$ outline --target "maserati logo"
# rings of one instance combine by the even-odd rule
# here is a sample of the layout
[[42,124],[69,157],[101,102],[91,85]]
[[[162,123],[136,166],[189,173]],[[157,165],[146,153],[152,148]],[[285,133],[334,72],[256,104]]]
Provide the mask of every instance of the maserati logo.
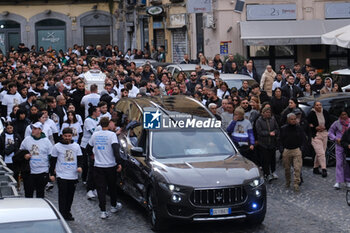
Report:
[[221,192],[217,192],[216,195],[216,199],[219,203],[223,198],[223,193]]

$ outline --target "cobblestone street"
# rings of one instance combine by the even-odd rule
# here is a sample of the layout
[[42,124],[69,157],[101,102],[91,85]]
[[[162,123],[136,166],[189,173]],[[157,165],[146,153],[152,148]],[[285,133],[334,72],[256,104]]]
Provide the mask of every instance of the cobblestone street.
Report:
[[[328,169],[328,177],[324,179],[320,176],[312,174],[312,167],[307,166],[303,168],[303,172],[304,182],[298,195],[291,189],[286,189],[284,185],[284,172],[281,164],[279,161],[277,172],[280,178],[272,183],[267,185],[268,191],[268,196],[267,203],[268,208],[265,220],[261,226],[254,227],[248,226],[242,222],[238,221],[234,222],[190,224],[181,224],[173,226],[169,232],[266,232],[350,232],[350,224],[349,215],[350,207],[346,205],[345,196],[345,187],[338,191],[333,189],[335,168],[332,167]],[[90,201],[86,199],[85,187],[79,182],[77,189],[72,209],[73,216],[75,217],[75,222],[69,223],[74,233],[111,232],[152,232],[147,217],[146,211],[130,198],[124,195],[119,196],[123,206],[122,211],[112,216],[106,220],[101,220],[99,216],[98,200]],[[57,207],[57,186],[51,192],[47,192],[47,196]]]

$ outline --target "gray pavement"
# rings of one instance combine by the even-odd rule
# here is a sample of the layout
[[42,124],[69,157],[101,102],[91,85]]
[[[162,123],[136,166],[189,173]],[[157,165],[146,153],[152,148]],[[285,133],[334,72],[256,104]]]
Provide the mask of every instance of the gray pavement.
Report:
[[[319,175],[312,174],[312,167],[303,167],[303,173],[304,181],[299,193],[295,193],[292,189],[286,189],[284,185],[284,172],[281,163],[278,161],[277,172],[280,178],[267,185],[268,192],[267,203],[267,212],[265,220],[262,225],[254,227],[248,226],[241,221],[232,222],[179,224],[171,227],[167,232],[214,232],[218,233],[231,232],[327,232],[350,232],[350,221],[349,217],[350,209],[345,200],[345,186],[340,190],[333,190],[335,167],[328,168],[328,178],[323,178]],[[75,218],[75,222],[68,222],[74,233],[83,233],[102,232],[106,233],[115,232],[131,233],[148,232],[152,232],[148,222],[146,211],[130,198],[122,194],[120,197],[123,207],[122,211],[116,214],[111,215],[110,219],[104,220],[99,218],[98,200],[90,201],[86,199],[85,187],[79,182],[72,208],[72,213]],[[53,190],[47,193],[47,197],[57,206],[57,186]]]

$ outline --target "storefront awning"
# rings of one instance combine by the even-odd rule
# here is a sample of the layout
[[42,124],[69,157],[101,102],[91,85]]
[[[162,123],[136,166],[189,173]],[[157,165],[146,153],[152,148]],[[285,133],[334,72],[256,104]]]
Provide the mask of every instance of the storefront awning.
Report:
[[340,28],[322,35],[321,38],[321,40],[322,44],[337,45],[341,47],[348,48],[350,48],[350,25],[346,25],[348,26],[342,27]]
[[321,36],[327,33],[345,26],[350,25],[350,20],[299,20],[297,21],[248,21],[240,22],[241,36],[245,46],[256,45],[298,45],[321,44]]

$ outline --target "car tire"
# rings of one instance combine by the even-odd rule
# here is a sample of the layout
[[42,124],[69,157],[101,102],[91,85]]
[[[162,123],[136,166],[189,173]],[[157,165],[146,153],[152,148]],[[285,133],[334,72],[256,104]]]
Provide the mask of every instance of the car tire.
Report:
[[250,226],[252,225],[255,226],[259,225],[264,221],[266,213],[266,203],[263,209],[261,213],[260,211],[260,213],[248,216],[245,221],[249,227]]
[[148,194],[148,204],[149,218],[151,226],[151,228],[153,231],[157,231],[164,230],[166,227],[164,219],[160,216],[160,215],[158,207],[158,203],[157,198],[155,192],[153,188],[150,188]]

